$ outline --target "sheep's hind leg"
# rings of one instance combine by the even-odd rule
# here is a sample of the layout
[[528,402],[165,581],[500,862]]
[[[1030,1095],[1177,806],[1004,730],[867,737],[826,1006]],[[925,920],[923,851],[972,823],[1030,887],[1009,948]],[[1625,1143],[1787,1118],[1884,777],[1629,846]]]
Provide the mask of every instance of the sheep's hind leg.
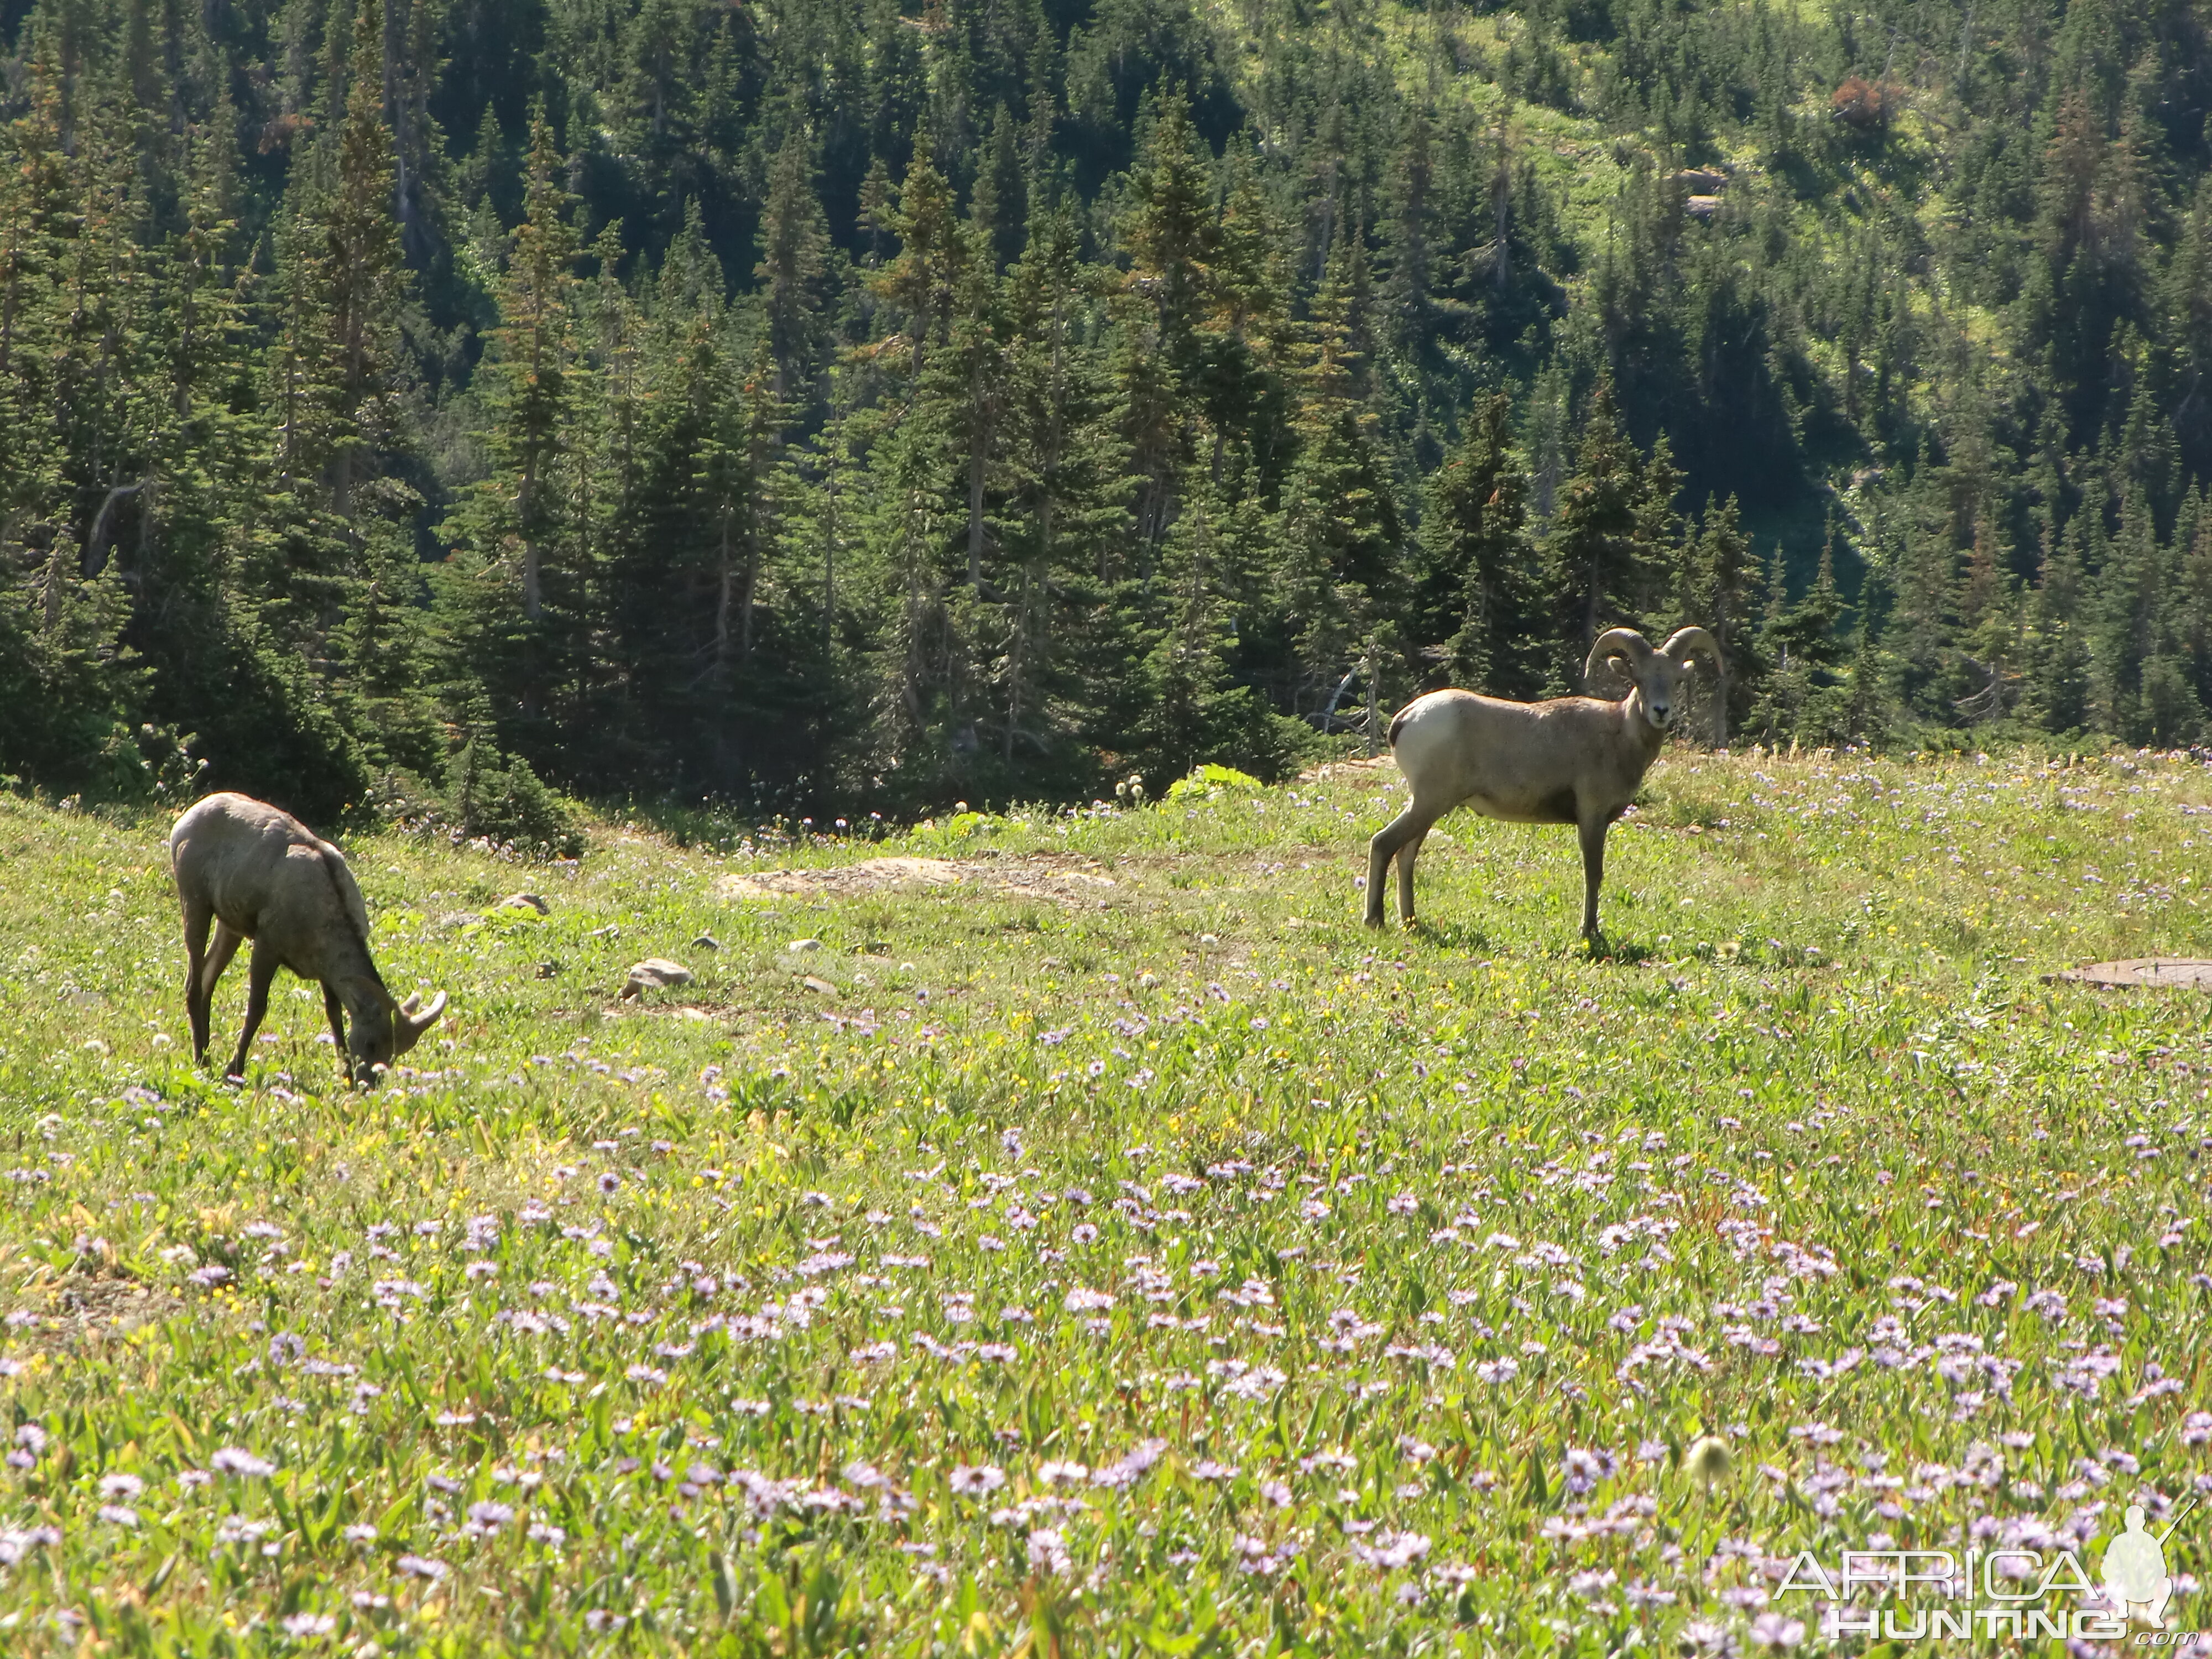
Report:
[[185,899],[182,905],[183,934],[187,963],[185,995],[196,1061],[204,1062],[209,1039],[209,1003],[210,993],[203,989],[201,981],[207,954],[209,933],[214,921],[213,907],[204,902]]
[[1610,821],[1601,819],[1579,824],[1579,838],[1584,866],[1586,888],[1583,924],[1583,937],[1594,953],[1604,950],[1606,942],[1598,925],[1598,905],[1603,871],[1605,841]]
[[198,1022],[194,1030],[201,1059],[204,1059],[215,990],[245,937],[217,920],[210,944],[200,967],[198,994]]
[[[1368,927],[1380,928],[1385,921],[1385,887],[1391,863],[1410,840],[1416,848],[1430,825],[1410,806],[1371,837],[1364,921]],[[1410,921],[1410,877],[1401,875],[1401,917]]]
[[237,1054],[226,1076],[243,1080],[247,1054],[266,1013],[270,990],[279,963],[276,953],[264,942],[258,942],[249,963],[249,992],[245,1021]]
[[1427,834],[1436,822],[1432,817],[1419,820],[1397,854],[1398,904],[1401,927],[1410,930],[1416,926],[1415,901],[1415,866]]

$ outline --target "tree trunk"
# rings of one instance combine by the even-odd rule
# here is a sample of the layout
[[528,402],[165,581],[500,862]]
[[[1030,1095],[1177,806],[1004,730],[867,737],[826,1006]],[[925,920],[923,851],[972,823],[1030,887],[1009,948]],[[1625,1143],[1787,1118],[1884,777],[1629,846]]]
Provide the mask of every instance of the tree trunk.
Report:
[[1364,757],[1371,759],[1375,757],[1379,715],[1379,696],[1376,672],[1379,655],[1374,640],[1370,638],[1366,661],[1367,694],[1367,718],[1364,749]]
[[43,630],[50,635],[58,632],[61,623],[64,590],[66,538],[58,534],[55,538],[45,573],[43,599]]
[[1025,663],[1033,572],[1025,566],[1023,571],[1020,595],[1015,612],[1014,630],[1008,647],[1008,691],[1004,741],[1002,753],[1004,763],[1011,769],[1021,708],[1022,676]]
[[519,490],[517,507],[523,534],[523,562],[521,575],[523,608],[526,617],[534,623],[540,619],[542,610],[541,556],[532,522],[538,457],[534,445],[527,455]]
[[142,478],[128,484],[116,486],[108,491],[87,536],[80,566],[82,575],[88,579],[97,577],[104,569],[112,518],[115,508],[121,501],[139,492],[148,481]]
[[401,0],[388,0],[384,10],[383,97],[392,136],[394,166],[393,215],[399,223],[403,245],[411,257],[421,252],[421,234],[415,210],[410,135],[412,112],[405,83],[407,15]]
[[1503,121],[1499,125],[1498,166],[1492,182],[1492,204],[1494,229],[1493,284],[1500,295],[1508,288],[1510,277],[1510,153]]
[[714,626],[713,660],[715,682],[720,684],[726,681],[731,630],[730,623],[735,581],[727,514],[723,517],[719,549],[718,592]]
[[749,665],[752,647],[754,619],[759,563],[759,540],[757,530],[749,529],[745,538],[746,554],[741,585],[739,655],[741,663]]
[[[980,595],[981,582],[981,558],[984,538],[984,505],[988,438],[987,424],[978,417],[972,425],[969,465],[969,517],[967,543],[968,581],[971,590]],[[977,390],[971,387],[971,398]]]

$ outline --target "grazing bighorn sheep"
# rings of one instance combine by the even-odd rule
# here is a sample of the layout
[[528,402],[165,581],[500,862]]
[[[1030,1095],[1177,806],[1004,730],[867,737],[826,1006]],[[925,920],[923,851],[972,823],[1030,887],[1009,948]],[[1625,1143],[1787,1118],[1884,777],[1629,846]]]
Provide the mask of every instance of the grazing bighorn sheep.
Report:
[[1617,702],[1577,696],[1528,705],[1448,689],[1419,697],[1396,716],[1388,731],[1395,757],[1413,793],[1411,805],[1371,840],[1364,920],[1372,927],[1384,923],[1384,879],[1393,858],[1397,860],[1400,915],[1406,927],[1414,922],[1414,866],[1422,841],[1439,817],[1462,803],[1486,817],[1506,822],[1577,824],[1587,881],[1582,933],[1593,945],[1601,945],[1597,913],[1607,828],[1628,807],[1662,743],[1694,653],[1718,665],[1718,646],[1702,627],[1679,629],[1657,651],[1632,629],[1614,628],[1598,637],[1587,659],[1586,684],[1610,663],[1625,664],[1631,690]]
[[[286,812],[238,793],[217,793],[196,803],[176,821],[168,842],[181,907],[188,965],[185,995],[197,1059],[206,1060],[212,992],[243,939],[253,940],[245,1026],[228,1076],[241,1077],[278,965],[321,984],[332,1036],[349,1079],[367,1085],[376,1070],[410,1049],[441,1014],[447,998],[441,992],[426,1009],[414,994],[400,1004],[387,991],[368,949],[368,921],[362,896],[342,854]],[[352,1018],[349,1039],[341,1018],[341,1009]]]

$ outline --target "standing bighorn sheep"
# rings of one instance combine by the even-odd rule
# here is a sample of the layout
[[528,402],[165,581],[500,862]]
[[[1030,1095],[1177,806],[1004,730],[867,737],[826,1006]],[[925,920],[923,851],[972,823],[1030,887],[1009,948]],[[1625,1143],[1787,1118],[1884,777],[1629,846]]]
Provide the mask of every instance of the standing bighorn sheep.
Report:
[[[320,983],[333,1039],[349,1078],[362,1085],[413,1047],[440,1016],[447,1000],[442,992],[424,1009],[414,994],[401,1004],[386,989],[368,949],[368,921],[363,897],[341,853],[280,809],[236,793],[217,793],[195,804],[177,820],[168,842],[181,907],[188,965],[185,995],[197,1059],[206,1060],[212,992],[243,939],[253,940],[245,1026],[228,1076],[241,1077],[250,1047],[265,1014],[270,989],[279,965]],[[341,1010],[352,1019],[349,1038],[341,1018]]]
[[1576,696],[1528,705],[1448,689],[1419,697],[1397,715],[1388,731],[1395,757],[1412,791],[1411,805],[1371,839],[1364,920],[1372,927],[1384,923],[1384,880],[1393,859],[1397,860],[1400,915],[1406,927],[1414,922],[1414,866],[1422,842],[1437,820],[1462,803],[1483,816],[1506,822],[1577,824],[1587,882],[1582,933],[1593,945],[1603,943],[1596,920],[1607,830],[1630,804],[1662,743],[1694,653],[1718,666],[1718,646],[1702,627],[1679,629],[1656,651],[1634,630],[1617,627],[1597,638],[1587,659],[1586,684],[1610,663],[1625,664],[1631,689],[1619,702]]

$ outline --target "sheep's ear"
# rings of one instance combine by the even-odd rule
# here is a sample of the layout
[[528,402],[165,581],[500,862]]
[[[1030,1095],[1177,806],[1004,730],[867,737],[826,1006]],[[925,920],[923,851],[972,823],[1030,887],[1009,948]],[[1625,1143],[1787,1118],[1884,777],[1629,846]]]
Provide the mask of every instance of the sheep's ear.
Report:
[[349,979],[346,983],[356,988],[356,994],[347,999],[349,1004],[365,1000],[377,1003],[396,1018],[399,1013],[399,1006],[385,987],[374,979],[362,975]]

